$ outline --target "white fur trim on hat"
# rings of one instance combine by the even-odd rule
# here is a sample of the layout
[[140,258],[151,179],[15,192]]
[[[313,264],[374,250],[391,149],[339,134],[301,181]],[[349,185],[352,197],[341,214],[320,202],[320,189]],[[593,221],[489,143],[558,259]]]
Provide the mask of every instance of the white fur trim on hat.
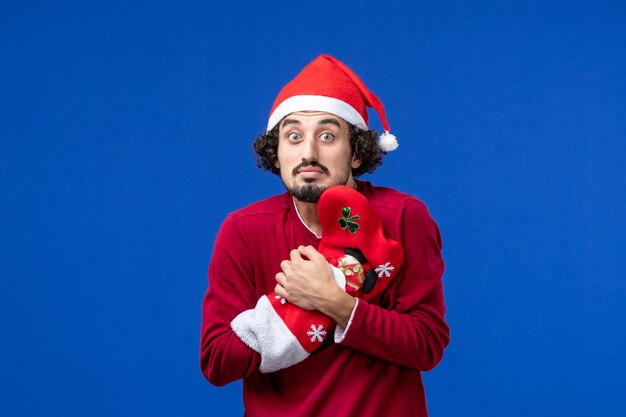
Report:
[[291,113],[301,111],[321,111],[333,114],[362,129],[367,129],[367,125],[359,112],[350,105],[343,101],[331,97],[312,95],[299,95],[290,97],[279,104],[271,115],[268,122],[267,129],[268,132],[274,128],[284,117]]

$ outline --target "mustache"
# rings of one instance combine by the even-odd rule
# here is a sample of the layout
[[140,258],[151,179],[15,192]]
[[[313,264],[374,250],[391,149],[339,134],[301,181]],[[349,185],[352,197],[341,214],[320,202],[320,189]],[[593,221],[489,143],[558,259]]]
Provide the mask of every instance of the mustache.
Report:
[[303,161],[303,162],[296,166],[292,171],[292,175],[295,176],[301,168],[310,167],[315,167],[320,169],[324,174],[329,175],[330,175],[328,168],[327,168],[321,164],[316,161]]

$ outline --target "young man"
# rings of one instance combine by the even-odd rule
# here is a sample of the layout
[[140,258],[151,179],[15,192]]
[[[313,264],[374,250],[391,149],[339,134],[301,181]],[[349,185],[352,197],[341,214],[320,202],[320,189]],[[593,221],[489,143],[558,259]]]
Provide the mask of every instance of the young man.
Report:
[[[279,175],[288,191],[229,214],[218,234],[209,270],[209,287],[203,303],[203,319],[201,339],[201,368],[206,378],[215,385],[223,385],[243,377],[244,404],[247,416],[426,416],[427,412],[420,372],[431,369],[439,362],[449,341],[449,329],[444,320],[445,310],[442,285],[443,263],[439,230],[423,203],[407,194],[355,180],[355,176],[374,171],[381,162],[382,154],[397,148],[395,138],[390,134],[382,103],[344,63],[323,54],[312,62],[280,92],[271,111],[266,134],[260,136],[255,143],[260,166]],[[387,237],[400,243],[404,253],[404,262],[385,291],[367,301],[351,296],[336,283],[329,263],[317,249],[323,236],[316,204],[324,191],[337,184],[355,189],[365,197],[381,223]],[[316,310],[332,318],[337,324],[335,332],[304,360],[275,372],[260,371],[263,355],[243,341],[237,323],[263,296],[274,291],[287,302],[306,310]],[[373,107],[379,114],[385,131],[377,145],[375,132],[367,130],[367,107]]]

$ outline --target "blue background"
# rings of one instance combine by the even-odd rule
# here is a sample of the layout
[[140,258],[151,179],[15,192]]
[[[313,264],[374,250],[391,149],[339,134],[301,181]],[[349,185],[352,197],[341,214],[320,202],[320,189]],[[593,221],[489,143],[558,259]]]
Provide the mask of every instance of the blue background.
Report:
[[[198,367],[200,311],[214,236],[227,212],[283,190],[279,178],[256,169],[250,143],[263,129],[275,94],[307,63],[321,53],[333,54],[352,67],[384,102],[392,128],[402,145],[369,180],[414,194],[428,205],[444,236],[445,290],[452,341],[439,367],[424,375],[431,416],[624,416],[626,307],[625,258],[626,6],[620,1],[388,1],[380,2],[118,2],[3,2],[0,12],[0,416],[186,416],[242,414],[240,381],[218,389],[205,382]],[[378,116],[370,112],[371,126],[380,130]]]

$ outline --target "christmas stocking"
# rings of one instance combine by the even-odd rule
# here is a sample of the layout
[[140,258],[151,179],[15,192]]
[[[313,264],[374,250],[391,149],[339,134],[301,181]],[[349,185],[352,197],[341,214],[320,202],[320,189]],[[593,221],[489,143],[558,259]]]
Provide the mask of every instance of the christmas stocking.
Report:
[[[387,287],[403,262],[403,252],[399,243],[385,237],[382,226],[366,198],[355,190],[345,186],[334,186],[325,191],[318,202],[318,213],[322,228],[322,237],[318,250],[330,263],[336,283],[349,294],[365,301],[372,299]],[[231,323],[231,327],[244,343],[261,354],[260,372],[272,372],[291,366],[304,360],[334,332],[336,324],[331,318],[316,310],[303,310],[273,292],[260,298],[255,308],[242,312]]]

